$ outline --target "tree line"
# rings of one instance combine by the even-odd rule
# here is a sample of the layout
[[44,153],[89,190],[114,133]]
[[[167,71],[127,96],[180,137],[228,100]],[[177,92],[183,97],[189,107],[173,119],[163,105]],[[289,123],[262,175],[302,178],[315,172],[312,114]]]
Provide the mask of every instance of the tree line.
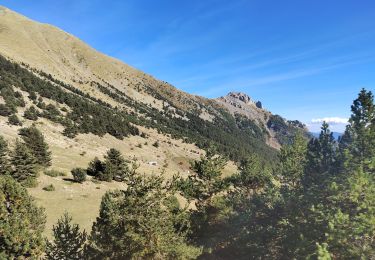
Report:
[[[268,162],[277,159],[276,150],[268,146],[264,141],[266,133],[265,129],[262,129],[253,122],[237,116],[233,117],[229,112],[221,108],[217,108],[218,115],[212,123],[199,117],[201,109],[212,110],[210,106],[202,105],[194,111],[184,111],[176,109],[171,113],[166,105],[162,111],[131,99],[128,95],[108,83],[104,85],[97,82],[91,82],[92,86],[97,88],[100,92],[118,102],[132,108],[136,112],[128,112],[121,108],[113,106],[55,78],[51,75],[34,69],[25,64],[21,66],[0,56],[0,95],[5,99],[5,104],[0,104],[0,115],[8,117],[9,124],[20,126],[23,122],[17,115],[17,107],[26,107],[26,103],[20,91],[15,91],[14,88],[27,92],[29,98],[33,104],[25,109],[24,118],[35,121],[41,117],[63,125],[64,129],[63,134],[68,137],[73,138],[80,133],[90,133],[100,136],[108,134],[120,139],[130,135],[137,135],[141,134],[135,124],[156,129],[163,134],[169,134],[174,138],[181,138],[190,143],[194,143],[199,147],[205,149],[212,143],[217,147],[218,152],[224,154],[231,160],[239,161],[244,158],[250,153],[257,153]],[[157,97],[165,103],[169,102],[149,86],[145,86],[152,95]],[[282,136],[292,128],[288,128],[280,134]]]

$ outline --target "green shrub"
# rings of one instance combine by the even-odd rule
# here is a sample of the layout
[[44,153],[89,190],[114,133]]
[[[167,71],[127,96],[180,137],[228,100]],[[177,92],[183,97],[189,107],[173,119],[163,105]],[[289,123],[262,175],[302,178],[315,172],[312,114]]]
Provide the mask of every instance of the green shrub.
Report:
[[39,114],[37,110],[34,106],[31,106],[31,107],[25,110],[24,115],[25,118],[31,120],[36,121],[38,118]]
[[91,181],[95,184],[100,184],[101,182],[101,181],[95,178],[92,178]]
[[22,122],[20,120],[17,116],[18,115],[13,114],[9,116],[8,119],[8,124],[18,126],[22,126]]
[[81,183],[85,181],[86,179],[87,174],[85,169],[79,168],[74,168],[71,172],[73,176],[74,180],[75,181]]
[[51,177],[66,176],[66,173],[56,170],[52,169],[53,170],[46,170],[45,169],[44,174]]
[[43,190],[48,191],[55,191],[55,188],[53,184],[49,184],[51,185],[48,185],[44,187],[43,186]]
[[22,183],[23,186],[27,188],[34,188],[38,186],[38,183],[36,178],[32,177],[29,177],[25,179]]
[[4,104],[0,104],[0,116],[8,116],[12,114],[12,110],[7,106]]

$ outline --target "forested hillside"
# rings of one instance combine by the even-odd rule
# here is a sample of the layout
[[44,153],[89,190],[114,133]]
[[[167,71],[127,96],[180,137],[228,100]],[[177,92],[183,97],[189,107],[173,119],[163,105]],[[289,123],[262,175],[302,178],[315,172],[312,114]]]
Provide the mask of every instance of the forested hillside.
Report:
[[322,123],[320,135],[313,137],[307,132],[306,126],[297,120],[288,120],[265,109],[266,105],[241,92],[232,92],[220,98],[210,99],[189,94],[93,49],[75,37],[52,26],[35,22],[0,6],[0,259],[375,259],[375,106],[372,92],[362,88],[351,107],[351,117],[344,133],[337,141],[326,122]]
[[[139,135],[140,133],[136,125],[144,126],[148,128],[154,128],[177,139],[182,138],[189,142],[196,143],[199,147],[204,148],[210,143],[215,144],[220,152],[226,155],[231,159],[238,160],[250,152],[255,152],[260,154],[262,158],[273,160],[276,154],[275,150],[265,144],[265,136],[255,123],[239,129],[234,119],[225,109],[220,110],[221,115],[211,122],[203,119],[193,112],[184,112],[177,118],[179,111],[170,112],[166,109],[161,111],[130,99],[126,95],[113,87],[98,85],[101,92],[112,97],[120,103],[125,104],[132,108],[134,112],[130,113],[94,97],[60,81],[56,80],[50,75],[36,71],[40,77],[17,64],[10,62],[0,56],[0,90],[5,104],[0,104],[0,115],[9,117],[10,123],[17,124],[14,119],[18,107],[25,107],[25,102],[21,94],[14,89],[18,89],[28,93],[28,98],[32,100],[33,105],[27,108],[24,118],[36,121],[38,117],[42,117],[64,126],[63,135],[72,138],[81,133],[92,133],[101,137],[107,133],[121,140],[127,135]],[[46,105],[43,101],[43,97],[57,102],[62,108],[58,108],[52,104]]]
[[[82,175],[80,169],[71,173],[72,169],[86,168],[95,158],[104,161],[108,151],[113,148],[122,153],[125,161],[137,161],[138,172],[148,174],[162,174],[168,180],[178,173],[186,179],[190,172],[190,162],[205,154],[204,149],[214,146],[218,154],[230,160],[222,172],[226,176],[237,170],[237,164],[250,154],[256,153],[264,164],[275,165],[278,160],[277,154],[281,143],[290,143],[295,132],[307,132],[303,125],[296,127],[279,116],[279,128],[274,127],[272,113],[264,109],[246,105],[235,113],[227,106],[214,99],[208,99],[183,92],[168,83],[157,79],[95,50],[77,38],[53,26],[33,21],[4,7],[0,7],[0,133],[4,138],[10,150],[23,148],[19,140],[24,137],[22,129],[33,129],[34,137],[42,135],[44,144],[49,147],[49,163],[30,168],[29,177],[24,176],[19,179],[47,213],[45,233],[50,237],[53,224],[66,209],[83,228],[90,229],[98,211],[101,198],[106,191],[124,187],[123,177],[101,174],[99,179],[89,175],[83,187],[72,181],[73,177]],[[178,197],[180,203],[185,203],[184,197]],[[29,156],[23,153],[20,158]]]
[[[263,163],[256,154],[252,154],[240,164],[238,172],[223,178],[222,170],[227,160],[216,153],[214,149],[208,149],[206,155],[191,163],[191,174],[186,178],[177,175],[168,180],[158,175],[149,176],[137,172],[137,162],[127,162],[117,150],[111,149],[103,161],[96,159],[85,169],[73,169],[74,182],[85,183],[87,173],[95,179],[109,182],[113,179],[127,183],[126,188],[108,192],[103,196],[99,215],[94,223],[91,231],[82,231],[67,212],[54,226],[54,238],[45,243],[42,235],[45,219],[44,210],[37,206],[24,187],[30,184],[36,178],[34,169],[47,166],[50,160],[48,149],[40,132],[33,127],[20,130],[22,138],[10,152],[4,139],[0,138],[1,186],[1,254],[2,258],[39,257],[44,254],[47,259],[136,259],[140,258],[157,259],[292,259],[371,259],[375,254],[374,236],[375,232],[375,164],[375,107],[373,93],[362,89],[351,108],[352,114],[344,135],[336,142],[327,124],[323,123],[319,138],[312,138],[309,142],[300,134],[296,135],[291,144],[283,146],[278,156],[280,161],[273,167]],[[182,196],[188,201],[184,204],[179,203],[176,196]]]

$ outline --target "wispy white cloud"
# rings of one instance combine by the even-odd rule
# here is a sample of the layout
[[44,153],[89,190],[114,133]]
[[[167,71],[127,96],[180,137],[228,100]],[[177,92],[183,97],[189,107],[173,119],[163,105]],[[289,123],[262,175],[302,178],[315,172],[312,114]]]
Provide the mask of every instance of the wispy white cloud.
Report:
[[312,118],[311,123],[318,124],[316,123],[321,123],[325,122],[329,124],[347,124],[348,122],[348,118],[334,117],[324,117],[326,118],[321,118],[313,119]]
[[205,89],[197,94],[205,96],[213,96],[217,93],[227,89],[230,89],[237,86],[242,86],[240,87],[245,88],[256,86],[263,85],[295,79],[314,75],[322,73],[342,67],[352,65],[363,63],[375,60],[375,54],[371,53],[365,54],[361,53],[361,55],[356,55],[342,56],[331,60],[331,61],[328,65],[324,65],[308,68],[287,71],[282,73],[277,74],[273,74],[261,77],[248,78],[244,78],[218,85],[213,86]]
[[[269,48],[258,47],[247,51],[247,53],[243,53],[220,57],[194,66],[195,69],[186,73],[185,71],[176,78],[173,82],[176,86],[182,86],[186,88],[193,87],[204,82],[209,85],[211,81],[222,81],[229,78],[235,78],[239,79],[242,75],[247,75],[247,79],[252,71],[262,69],[266,70],[285,65],[292,65],[300,67],[300,63],[305,62],[311,63],[313,61],[318,61],[320,67],[325,67],[333,62],[348,63],[349,59],[372,56],[368,53],[359,53],[347,55],[332,56],[328,53],[332,48],[341,47],[351,43],[355,39],[363,38],[367,35],[363,33],[353,36],[339,37],[328,39],[323,43],[306,46],[300,44],[290,45],[278,45],[277,47]],[[288,53],[290,49],[302,49],[293,53],[288,55],[283,53]]]

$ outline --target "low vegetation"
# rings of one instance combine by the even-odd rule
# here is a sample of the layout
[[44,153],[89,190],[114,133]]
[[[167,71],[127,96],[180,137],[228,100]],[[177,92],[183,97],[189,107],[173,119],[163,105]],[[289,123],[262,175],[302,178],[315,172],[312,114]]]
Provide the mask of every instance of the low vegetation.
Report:
[[53,184],[49,184],[51,185],[48,185],[44,187],[43,188],[44,191],[55,191],[55,186],[54,188]]
[[87,174],[85,169],[79,168],[73,168],[71,172],[74,180],[75,182],[82,183],[87,180],[86,179]]
[[52,177],[66,176],[66,173],[56,170],[52,170],[54,169],[50,170],[45,170],[44,173],[46,175]]

